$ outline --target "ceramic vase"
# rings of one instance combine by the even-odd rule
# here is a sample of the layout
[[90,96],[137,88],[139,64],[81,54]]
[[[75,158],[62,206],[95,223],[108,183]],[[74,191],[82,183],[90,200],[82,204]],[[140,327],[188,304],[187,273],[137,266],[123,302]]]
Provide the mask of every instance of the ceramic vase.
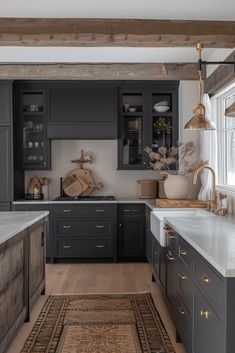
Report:
[[167,172],[163,172],[161,173],[167,175],[167,179],[164,182],[164,186],[166,197],[169,199],[187,199],[190,189],[189,181],[187,177],[188,176],[183,175],[171,174]]

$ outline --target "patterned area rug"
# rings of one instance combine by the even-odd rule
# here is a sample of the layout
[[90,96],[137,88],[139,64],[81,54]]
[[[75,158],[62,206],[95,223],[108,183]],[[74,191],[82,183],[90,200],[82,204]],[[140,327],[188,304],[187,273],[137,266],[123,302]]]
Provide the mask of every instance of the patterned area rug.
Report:
[[22,353],[175,353],[170,340],[152,300],[151,294],[147,293],[137,293],[139,294],[79,295],[57,295],[49,296],[21,352]]

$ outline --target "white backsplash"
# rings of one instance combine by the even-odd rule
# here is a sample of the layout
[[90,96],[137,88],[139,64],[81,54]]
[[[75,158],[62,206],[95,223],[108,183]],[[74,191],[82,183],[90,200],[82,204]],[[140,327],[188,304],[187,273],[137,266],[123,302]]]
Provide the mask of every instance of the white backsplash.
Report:
[[[55,140],[51,142],[51,149],[52,171],[25,171],[25,186],[26,190],[31,177],[35,175],[41,178],[46,177],[50,178],[49,191],[49,197],[53,198],[59,195],[60,186],[59,182],[61,177],[66,177],[67,173],[77,166],[70,161],[79,158],[82,149],[85,151],[92,151],[95,156],[94,164],[88,164],[84,167],[91,169],[96,182],[101,182],[105,185],[102,191],[95,190],[92,195],[114,195],[121,198],[134,197],[138,197],[138,189],[137,180],[142,179],[156,179],[160,177],[157,172],[150,170],[143,171],[117,170],[117,140]],[[184,81],[180,83],[179,96],[179,128],[181,141],[194,141],[197,147],[199,144],[199,136],[198,132],[192,131],[187,131],[183,130],[183,126],[192,115],[192,108],[197,102],[197,84],[193,81]],[[190,197],[195,197],[199,188],[192,185]],[[193,160],[198,159],[198,151],[193,156]]]

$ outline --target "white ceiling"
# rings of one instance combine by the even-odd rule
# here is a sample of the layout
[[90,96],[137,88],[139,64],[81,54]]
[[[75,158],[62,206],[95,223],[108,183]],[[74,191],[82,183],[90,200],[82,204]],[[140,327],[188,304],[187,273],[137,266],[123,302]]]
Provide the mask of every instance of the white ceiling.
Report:
[[38,1],[34,0],[0,0],[0,17],[49,17],[92,18],[121,18],[166,19],[183,19],[212,20],[235,20],[235,4],[234,0],[199,0],[195,1],[189,0],[84,0],[42,0]]
[[[122,18],[157,19],[171,19],[224,20],[235,20],[235,0],[199,0],[195,1],[185,0],[88,0],[43,0],[37,1],[33,0],[0,0],[0,17],[53,17],[88,18]],[[195,48],[91,48],[87,47],[77,48],[59,47],[55,48],[41,47],[34,48],[30,47],[0,47],[0,62],[69,62],[88,63],[95,62],[138,63],[142,62],[146,63],[165,62],[193,62],[197,61],[197,54]],[[229,55],[232,50],[228,49],[209,49],[205,48],[203,55],[204,60],[223,60]],[[213,70],[214,66],[208,69]]]

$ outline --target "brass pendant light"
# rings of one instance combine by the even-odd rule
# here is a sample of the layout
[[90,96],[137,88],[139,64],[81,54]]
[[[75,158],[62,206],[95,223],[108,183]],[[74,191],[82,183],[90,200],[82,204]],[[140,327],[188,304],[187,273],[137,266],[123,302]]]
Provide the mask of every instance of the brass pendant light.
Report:
[[193,111],[194,115],[193,116],[186,124],[184,128],[184,129],[197,130],[215,130],[216,128],[215,124],[211,121],[205,115],[205,107],[202,103],[203,86],[202,77],[201,53],[203,48],[203,44],[202,43],[198,43],[196,48],[197,48],[198,53],[199,57],[199,72],[198,70],[199,76],[199,102]]
[[225,109],[225,116],[230,117],[235,117],[235,100],[230,106]]

